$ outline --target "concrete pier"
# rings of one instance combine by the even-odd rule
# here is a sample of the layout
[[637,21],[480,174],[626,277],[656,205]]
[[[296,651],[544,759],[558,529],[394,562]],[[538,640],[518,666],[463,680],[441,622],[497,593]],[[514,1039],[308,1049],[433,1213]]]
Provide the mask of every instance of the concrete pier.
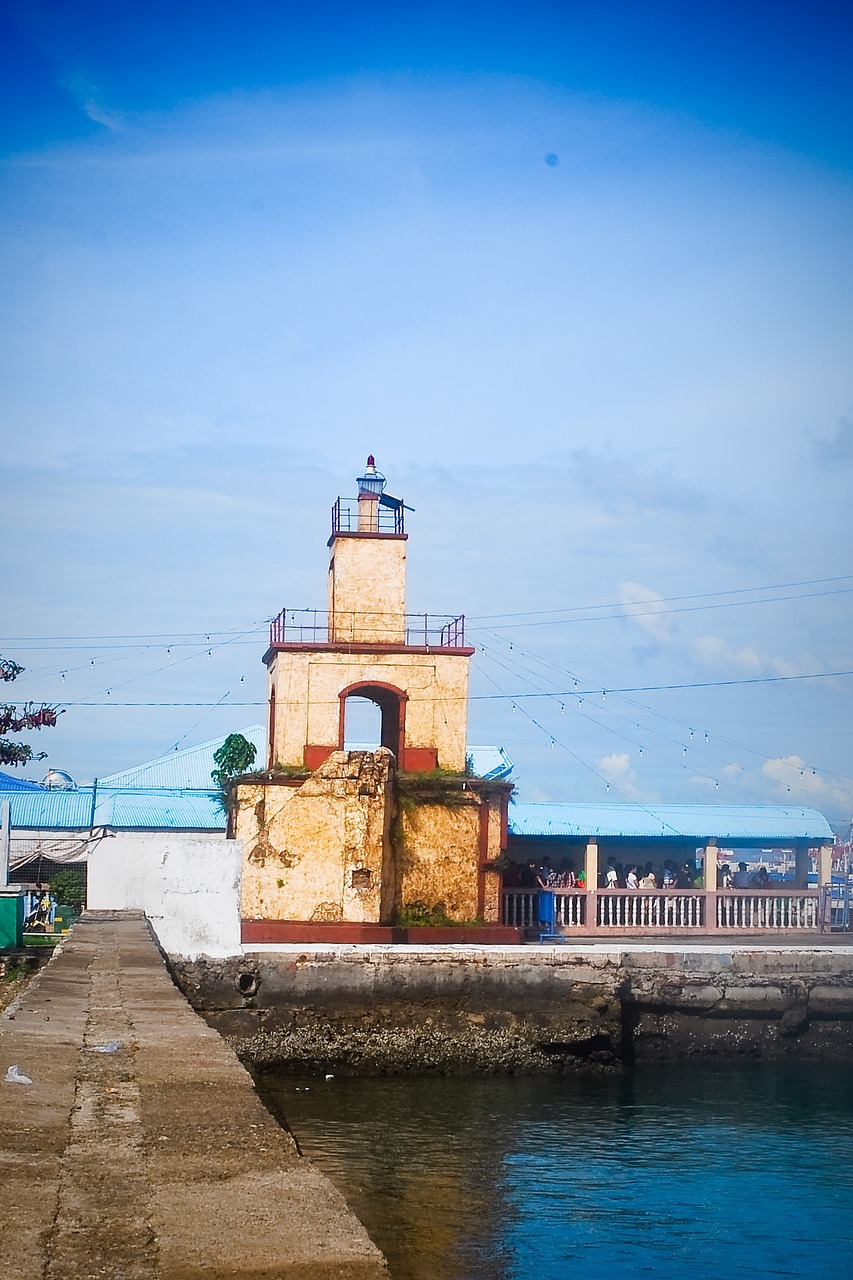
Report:
[[93,913],[76,925],[58,953],[0,1019],[0,1077],[15,1063],[34,1083],[0,1082],[2,1274],[16,1280],[86,1280],[105,1277],[142,1280],[388,1280],[383,1258],[332,1184],[307,1159],[262,1106],[250,1079],[227,1044],[196,1015],[173,984],[142,913]]

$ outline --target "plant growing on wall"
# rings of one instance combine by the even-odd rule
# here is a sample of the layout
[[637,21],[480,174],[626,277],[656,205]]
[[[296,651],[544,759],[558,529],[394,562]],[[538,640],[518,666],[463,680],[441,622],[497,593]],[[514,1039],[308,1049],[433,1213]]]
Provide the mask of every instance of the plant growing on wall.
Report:
[[211,776],[215,783],[223,788],[236,777],[246,772],[254,762],[257,748],[241,734],[235,733],[227,736],[222,745],[213,754],[213,760],[217,767],[212,771]]
[[422,805],[434,805],[450,808],[462,807],[470,803],[474,796],[483,799],[490,799],[507,787],[506,779],[481,779],[466,773],[459,773],[437,768],[430,771],[408,773],[398,772],[395,780],[398,803],[404,812],[410,812]]
[[231,785],[235,778],[245,773],[253,764],[256,754],[256,747],[241,734],[235,733],[227,736],[223,743],[213,754],[213,759],[216,766],[211,772],[212,779],[220,788],[220,803],[227,813],[232,805],[232,792]]
[[[42,703],[38,705],[28,702],[20,706],[13,704],[0,704],[0,765],[22,765],[32,760],[45,759],[46,752],[34,753],[29,744],[7,740],[6,734],[55,726],[61,710],[57,707]],[[0,658],[0,681],[12,682],[24,671],[23,667],[11,660]]]

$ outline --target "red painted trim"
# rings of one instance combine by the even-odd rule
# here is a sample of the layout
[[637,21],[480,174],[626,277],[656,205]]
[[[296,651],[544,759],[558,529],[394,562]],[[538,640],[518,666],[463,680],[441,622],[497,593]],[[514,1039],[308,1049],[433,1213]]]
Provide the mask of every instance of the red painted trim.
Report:
[[241,925],[241,942],[249,945],[295,943],[364,944],[452,945],[457,944],[480,945],[520,945],[524,943],[524,930],[509,926],[493,925],[450,928],[424,927],[399,928],[368,923],[346,922],[326,924],[304,921],[260,920],[242,920]]
[[276,703],[275,686],[273,685],[270,695],[269,702],[268,735],[268,748],[267,769],[272,768],[275,762],[275,738],[276,716]]
[[336,746],[314,745],[310,744],[303,747],[303,766],[313,771],[321,766],[337,748]]
[[400,768],[405,772],[430,772],[436,769],[438,765],[438,756],[435,748],[413,747],[403,746]]
[[383,702],[387,703],[392,698],[397,702],[398,728],[395,755],[399,765],[405,750],[405,723],[408,694],[397,687],[385,682],[374,680],[362,680],[348,686],[339,692],[339,710],[338,749],[343,749],[345,738],[345,708],[347,697],[354,696],[370,697],[369,690],[378,690],[388,695],[388,699],[369,698],[380,707],[383,719],[390,709]]
[[245,920],[241,921],[241,942],[246,943],[325,942],[333,943],[387,943],[404,941],[405,931],[377,924],[356,922],[322,923],[307,921],[261,920]]
[[409,645],[393,643],[384,643],[378,644],[358,642],[279,642],[270,646],[265,653],[262,660],[268,667],[278,652],[340,653],[349,654],[415,654],[436,656],[441,655],[464,657],[472,657],[476,652],[476,648],[467,646],[454,647]]
[[488,839],[489,831],[489,805],[487,801],[480,799],[479,804],[479,858],[477,888],[477,916],[483,918],[485,910],[485,900],[486,874],[485,865],[489,857]]

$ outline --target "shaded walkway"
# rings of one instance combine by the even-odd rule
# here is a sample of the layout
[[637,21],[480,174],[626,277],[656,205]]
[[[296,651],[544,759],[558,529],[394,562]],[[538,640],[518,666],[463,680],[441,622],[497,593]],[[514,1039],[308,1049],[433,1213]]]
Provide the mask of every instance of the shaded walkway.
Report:
[[[104,1276],[133,1280],[367,1280],[387,1275],[380,1255],[330,1182],[297,1153],[294,1143],[263,1108],[246,1073],[227,1044],[196,1015],[173,984],[141,913],[98,913],[85,916],[50,963],[0,1019],[0,1077],[13,1062],[35,1082],[31,1086],[0,1082],[0,1132],[3,1152],[0,1203],[4,1274],[20,1280],[82,1280]],[[97,1051],[119,1040],[116,1052]]]

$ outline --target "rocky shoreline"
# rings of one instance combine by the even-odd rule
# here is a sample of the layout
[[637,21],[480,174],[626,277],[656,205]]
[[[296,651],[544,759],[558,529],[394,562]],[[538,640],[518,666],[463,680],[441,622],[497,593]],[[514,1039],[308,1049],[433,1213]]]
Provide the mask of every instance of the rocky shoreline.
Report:
[[473,1027],[455,1034],[438,1034],[424,1027],[396,1026],[372,1031],[336,1028],[320,1022],[312,1027],[261,1031],[249,1038],[226,1037],[243,1062],[258,1072],[273,1069],[282,1074],[313,1075],[328,1073],[352,1075],[379,1075],[398,1074],[451,1075],[536,1074],[592,1067],[599,1069],[616,1066],[616,1053],[606,1044],[537,1045],[520,1034],[505,1030],[488,1031]]

